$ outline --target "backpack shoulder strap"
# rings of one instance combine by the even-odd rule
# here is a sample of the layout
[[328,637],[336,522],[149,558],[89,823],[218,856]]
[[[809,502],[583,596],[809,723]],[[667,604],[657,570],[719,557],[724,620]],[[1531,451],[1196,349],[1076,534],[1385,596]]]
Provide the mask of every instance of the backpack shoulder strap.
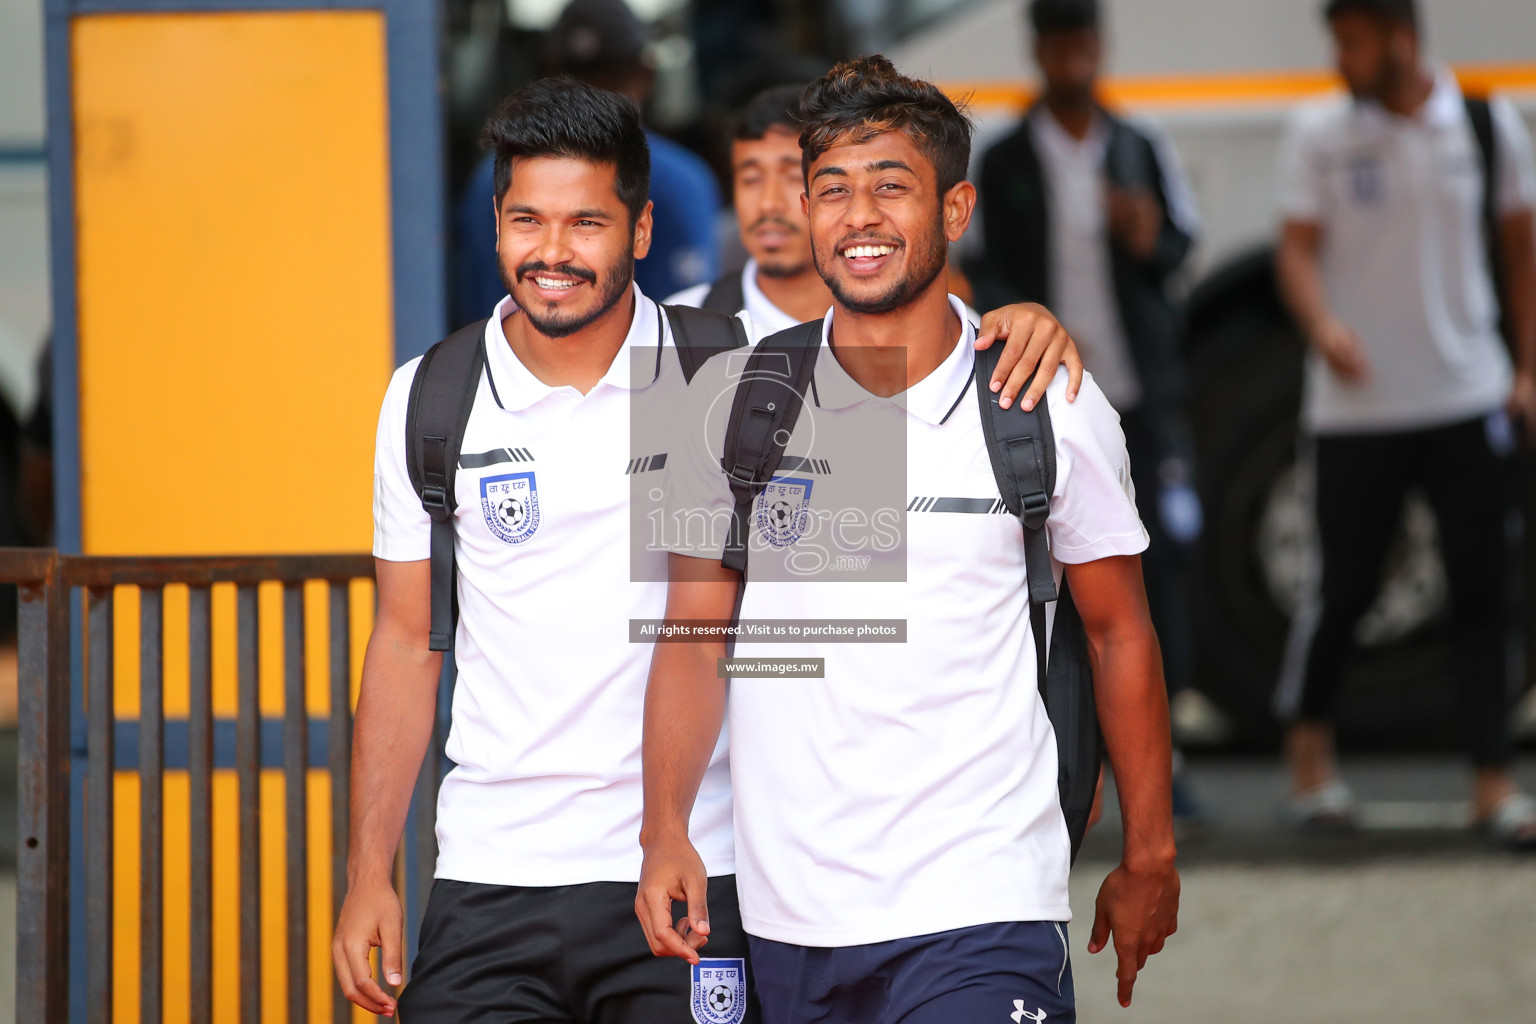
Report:
[[1484,187],[1483,206],[1486,217],[1491,218],[1496,205],[1497,185],[1496,135],[1489,101],[1485,98],[1467,96],[1464,100],[1466,109],[1481,156],[1484,170]]
[[744,325],[734,314],[740,307],[730,313],[722,313],[709,308],[697,308],[673,305],[663,305],[685,380],[690,382],[700,367],[716,354],[747,346],[749,342]]
[[[1055,583],[1046,528],[1056,473],[1054,435],[1046,400],[1027,413],[1017,404],[1004,411],[988,386],[997,360],[998,346],[990,350],[978,352],[975,378],[985,436],[997,484],[1008,509],[1020,518],[1024,534],[1031,628],[1036,651],[1037,685],[1056,738],[1058,765],[1058,795],[1070,841],[1070,856],[1075,861],[1088,827],[1102,761],[1103,746],[1097,715],[1092,671],[1084,628],[1065,579],[1059,591]],[[1055,604],[1055,627],[1047,637],[1046,604]]]
[[737,270],[724,275],[713,284],[701,304],[701,308],[733,316],[745,307],[745,299],[742,278],[742,271]]
[[1467,113],[1480,154],[1484,175],[1482,202],[1482,215],[1487,262],[1499,310],[1499,329],[1504,339],[1509,340],[1513,337],[1506,300],[1505,277],[1498,209],[1499,168],[1497,133],[1489,100],[1485,97],[1467,96],[1464,100]]
[[1047,654],[1045,606],[1058,598],[1045,527],[1056,476],[1055,447],[1048,402],[1043,399],[1027,412],[1020,401],[1003,410],[989,386],[1002,347],[996,345],[976,353],[975,383],[984,435],[998,488],[1007,509],[1020,520],[1024,533],[1026,568],[1038,668],[1038,678],[1044,687]]
[[754,498],[770,483],[781,461],[803,405],[821,345],[822,322],[818,320],[793,327],[763,339],[750,353],[735,391],[726,434],[722,463],[734,500],[729,538],[721,561],[724,568],[746,571],[748,523]]
[[409,396],[406,419],[406,452],[409,477],[431,520],[431,651],[446,651],[451,648],[456,610],[453,519],[457,504],[455,493],[456,471],[464,434],[484,366],[484,332],[487,320],[460,329],[428,350],[418,365]]

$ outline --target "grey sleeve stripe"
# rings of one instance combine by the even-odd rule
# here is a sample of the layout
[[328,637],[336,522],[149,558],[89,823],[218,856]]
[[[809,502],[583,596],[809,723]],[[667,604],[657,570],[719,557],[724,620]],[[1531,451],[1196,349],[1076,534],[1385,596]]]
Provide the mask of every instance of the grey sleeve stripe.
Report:
[[994,510],[996,499],[982,498],[966,498],[942,497],[936,499],[929,511],[939,513],[989,514]]

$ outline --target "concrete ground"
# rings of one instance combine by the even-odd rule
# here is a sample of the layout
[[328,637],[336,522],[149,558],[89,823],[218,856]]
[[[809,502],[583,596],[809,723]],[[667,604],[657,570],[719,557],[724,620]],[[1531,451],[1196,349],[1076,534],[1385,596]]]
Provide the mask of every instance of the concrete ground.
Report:
[[[1206,837],[1181,843],[1183,894],[1178,932],[1141,973],[1130,1010],[1118,1007],[1112,950],[1090,957],[1086,951],[1097,887],[1118,856],[1119,838],[1114,812],[1089,842],[1074,872],[1072,946],[1080,1019],[1088,1024],[1387,1024],[1532,1024],[1536,1019],[1536,855],[1518,856],[1490,849],[1464,827],[1467,771],[1450,759],[1396,758],[1347,761],[1346,774],[1365,805],[1367,828],[1351,836],[1304,836],[1277,824],[1285,780],[1272,764],[1248,761],[1195,761],[1188,774],[1215,820]],[[1527,787],[1536,791],[1536,764],[1526,762],[1520,772]]]
[[[1179,932],[1141,974],[1130,1010],[1117,1006],[1113,953],[1086,954],[1097,886],[1118,857],[1120,839],[1112,792],[1106,821],[1091,835],[1072,877],[1073,924],[1070,929],[1080,1019],[1087,1024],[1526,1024],[1536,1023],[1536,855],[1519,857],[1490,849],[1461,826],[1468,772],[1447,758],[1402,757],[1349,760],[1345,772],[1365,805],[1368,827],[1353,836],[1301,836],[1276,823],[1286,784],[1273,763],[1260,759],[1193,760],[1189,778],[1214,819],[1205,836],[1181,842],[1182,901]],[[15,952],[14,854],[6,848],[0,854],[0,1024],[13,1019]],[[0,846],[14,842],[14,734],[0,732]],[[1536,793],[1536,761],[1526,761],[1520,770],[1526,787]],[[995,1024],[1009,1020],[1006,1007]]]

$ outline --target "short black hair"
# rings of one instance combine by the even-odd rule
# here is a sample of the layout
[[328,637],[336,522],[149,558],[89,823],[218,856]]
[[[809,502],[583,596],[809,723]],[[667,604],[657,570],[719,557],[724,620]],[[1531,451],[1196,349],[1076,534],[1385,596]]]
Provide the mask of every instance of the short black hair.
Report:
[[743,107],[734,120],[731,139],[738,141],[754,141],[763,139],[770,130],[779,129],[797,134],[801,131],[800,108],[804,85],[781,85],[759,92]]
[[1030,0],[1028,7],[1028,18],[1036,35],[1096,28],[1100,25],[1101,14],[1098,0]]
[[1330,21],[1337,17],[1348,14],[1358,14],[1373,17],[1386,24],[1407,25],[1417,31],[1419,27],[1419,18],[1415,0],[1327,0],[1323,8],[1324,19]]
[[841,62],[806,88],[801,101],[802,132],[800,137],[803,170],[808,179],[811,164],[831,147],[844,143],[861,144],[890,131],[902,131],[930,160],[935,168],[940,196],[965,179],[969,163],[973,123],[940,89],[928,82],[901,75],[887,57],[876,55]]
[[601,90],[564,75],[537,80],[507,97],[483,129],[480,139],[482,147],[494,152],[494,181],[496,202],[500,203],[510,186],[512,160],[519,158],[542,157],[567,157],[616,166],[616,192],[629,211],[632,222],[638,218],[647,203],[650,187],[650,153],[636,104],[626,96]]

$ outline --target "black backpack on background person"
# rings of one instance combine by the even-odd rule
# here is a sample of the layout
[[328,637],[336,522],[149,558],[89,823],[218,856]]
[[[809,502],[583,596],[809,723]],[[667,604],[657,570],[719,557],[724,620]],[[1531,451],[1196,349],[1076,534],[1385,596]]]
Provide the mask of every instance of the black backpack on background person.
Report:
[[[488,320],[482,320],[454,332],[424,353],[413,378],[406,414],[406,452],[408,473],[415,491],[432,520],[430,558],[431,598],[430,651],[451,651],[457,617],[454,518],[457,507],[455,483],[463,439],[485,365],[484,333]],[[747,346],[748,339],[740,319],[707,310],[661,305],[670,326],[679,362],[686,380],[690,380],[704,362],[717,353]]]
[[711,286],[700,304],[700,308],[712,310],[733,316],[745,307],[745,298],[741,270],[736,270],[722,276]]
[[[1030,610],[1040,692],[1056,737],[1058,752],[1058,792],[1071,843],[1071,857],[1074,862],[1087,829],[1102,762],[1103,743],[1096,712],[1086,632],[1064,580],[1057,588],[1045,529],[1056,478],[1056,451],[1047,401],[1041,400],[1031,412],[1018,403],[1003,410],[988,386],[1003,346],[996,345],[977,353],[973,377],[995,480],[1007,510],[1019,519],[1023,531]],[[730,483],[734,503],[730,534],[722,565],[744,572],[752,504],[778,469],[803,404],[821,346],[820,320],[772,335],[758,344],[748,357],[735,393],[727,429],[722,466]],[[1047,604],[1056,603],[1055,619],[1047,637]]]

